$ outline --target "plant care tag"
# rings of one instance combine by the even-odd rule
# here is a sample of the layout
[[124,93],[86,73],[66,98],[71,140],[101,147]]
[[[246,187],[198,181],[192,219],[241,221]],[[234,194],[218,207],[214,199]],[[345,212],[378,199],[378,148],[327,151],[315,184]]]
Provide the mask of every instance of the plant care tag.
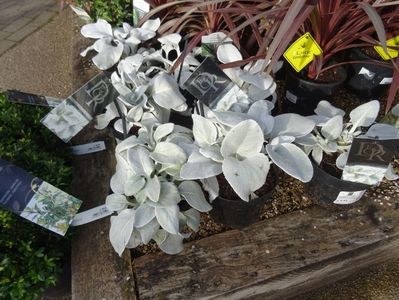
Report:
[[[381,57],[382,59],[387,60],[398,57],[399,53],[399,36],[397,36],[395,37],[390,39],[386,41],[387,49],[389,51],[385,52],[382,46],[374,46],[374,48]],[[397,48],[391,48],[388,46],[392,46]]]
[[348,181],[361,183],[369,185],[376,185],[383,179],[385,174],[399,144],[399,139],[379,139],[367,138],[361,137],[363,138],[356,138],[353,140],[346,165],[343,170],[342,179]]
[[376,74],[375,73],[371,71],[366,68],[362,67],[358,74],[363,75],[366,79],[370,79],[370,80],[374,78]]
[[101,73],[93,78],[64,101],[57,106],[41,120],[42,123],[65,142],[67,142],[82,130],[85,126],[89,124],[93,117],[103,112],[104,108],[118,97],[118,93],[115,89],[105,73]]
[[307,32],[299,38],[285,51],[284,56],[286,59],[295,70],[296,72],[300,72],[304,68],[314,59],[314,56],[318,56],[324,54],[321,48],[309,32]]
[[41,96],[37,95],[13,90],[9,90],[8,92],[7,90],[7,97],[8,101],[17,103],[33,105],[49,107],[54,107],[60,104],[63,100],[61,99],[45,96]]
[[298,99],[299,98],[288,90],[286,92],[286,99],[295,104],[296,104],[296,103]]
[[99,206],[82,212],[77,214],[73,220],[71,224],[71,226],[78,226],[86,224],[111,215],[114,212],[109,210],[105,204],[100,206]]
[[5,160],[0,159],[0,206],[26,219],[58,234],[65,235],[65,234],[81,205],[81,201],[46,182],[34,176],[22,169],[12,164]]
[[226,110],[240,97],[246,97],[245,93],[213,62],[211,58],[207,57],[185,82],[184,86],[187,90],[189,92],[200,101],[212,109],[221,110]]
[[341,191],[338,195],[336,199],[333,203],[335,204],[342,205],[348,205],[356,202],[359,201],[366,191],[367,190],[360,190],[362,191],[357,191],[351,192]]
[[86,143],[88,144],[77,145],[70,147],[71,150],[73,155],[81,155],[98,152],[105,150],[106,148],[104,141],[96,141],[98,142]]
[[380,82],[380,83],[378,84],[383,85],[391,84],[393,79],[392,77],[388,78],[383,78]]

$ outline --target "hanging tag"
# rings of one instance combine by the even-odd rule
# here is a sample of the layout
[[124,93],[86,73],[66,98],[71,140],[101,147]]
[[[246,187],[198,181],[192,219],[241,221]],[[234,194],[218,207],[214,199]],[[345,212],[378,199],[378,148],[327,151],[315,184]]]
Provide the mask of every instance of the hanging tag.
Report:
[[213,62],[211,58],[207,57],[197,68],[185,82],[184,86],[187,90],[189,92],[200,101],[211,109],[222,110],[227,110],[235,101],[237,97],[247,97],[243,91]]
[[105,150],[106,148],[104,141],[98,141],[96,142],[79,145],[71,146],[70,148],[72,152],[73,155],[81,155],[98,152]]
[[93,78],[55,108],[41,120],[42,124],[44,125],[65,142],[67,142],[89,124],[93,117],[103,112],[106,106],[117,98],[119,94],[113,86],[107,75],[103,72]]
[[111,215],[114,212],[109,210],[105,204],[100,206],[99,206],[82,212],[77,214],[73,220],[71,224],[71,226],[78,226],[86,224]]
[[10,211],[22,217],[47,229],[63,236],[67,230],[79,209],[82,202],[76,198],[66,193],[46,182],[32,175],[26,171],[0,158],[0,207]]
[[309,64],[314,58],[314,56],[318,56],[323,54],[322,50],[309,32],[307,32],[299,38],[285,51],[284,56],[286,59],[295,70],[295,71],[299,72]]
[[382,59],[387,60],[398,57],[399,53],[399,48],[389,48],[389,46],[394,46],[399,47],[399,36],[394,37],[386,41],[387,49],[389,51],[385,52],[382,46],[374,46],[374,48],[381,57]]
[[390,163],[399,144],[399,139],[390,139],[382,140],[370,138],[355,138],[352,143],[347,163],[343,170],[342,179],[348,181],[356,182],[371,185],[377,185],[384,177]]
[[13,90],[9,90],[8,92],[7,90],[7,97],[8,101],[23,104],[35,105],[40,106],[51,107],[55,107],[60,104],[63,100],[61,99],[45,96],[41,96],[37,95]]
[[336,204],[343,205],[347,205],[352,204],[360,200],[366,191],[367,190],[360,190],[362,191],[349,192],[343,191],[339,193],[336,199],[333,203]]

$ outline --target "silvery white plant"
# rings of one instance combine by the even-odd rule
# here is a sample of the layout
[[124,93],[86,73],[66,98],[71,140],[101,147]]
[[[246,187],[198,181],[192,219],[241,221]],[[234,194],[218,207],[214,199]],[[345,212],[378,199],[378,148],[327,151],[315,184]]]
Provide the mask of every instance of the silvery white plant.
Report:
[[246,113],[209,111],[207,118],[197,115],[193,115],[193,134],[198,150],[194,150],[181,170],[180,176],[185,179],[203,179],[204,188],[209,192],[211,201],[218,196],[219,188],[216,176],[222,173],[235,192],[242,200],[247,201],[255,197],[254,192],[264,185],[270,166],[271,161],[291,176],[305,182],[309,182],[313,175],[313,168],[307,155],[297,146],[293,143],[296,138],[306,136],[313,130],[315,123],[307,118],[294,114],[285,114],[274,117],[269,113],[273,108],[273,102],[260,100],[251,105],[250,109]]
[[[186,226],[197,232],[199,226],[200,216],[199,212],[207,212],[212,208],[207,202],[200,186],[197,182],[190,180],[183,180],[180,176],[180,169],[194,150],[191,131],[170,123],[153,125],[150,129],[144,127],[139,130],[138,136],[132,136],[119,143],[116,148],[116,156],[117,162],[115,174],[111,177],[111,188],[114,193],[107,197],[106,202],[109,209],[118,212],[117,216],[111,216],[110,242],[120,256],[125,248],[134,248],[141,244],[146,244],[153,239],[159,246],[161,250],[169,254],[175,254],[183,250],[182,239],[190,235],[181,231]],[[184,199],[191,207],[188,211],[180,211],[178,204]]]
[[98,19],[96,23],[87,24],[81,27],[81,33],[85,38],[97,39],[94,43],[81,53],[82,56],[86,56],[88,52],[93,50],[99,53],[93,57],[93,62],[99,69],[104,70],[108,69],[116,64],[120,60],[123,55],[127,56],[136,53],[139,45],[144,42],[151,39],[156,36],[156,32],[160,25],[160,20],[158,19],[146,21],[140,28],[134,28],[127,23],[123,23],[122,27],[113,28],[108,22],[102,19]]
[[[357,137],[364,137],[384,139],[390,139],[399,138],[399,130],[390,125],[375,123],[380,107],[380,103],[376,100],[372,100],[357,107],[350,112],[349,117],[349,122],[344,122],[345,111],[333,106],[327,101],[320,101],[315,111],[315,115],[307,117],[316,122],[316,126],[310,134],[297,140],[297,142],[303,146],[306,153],[310,154],[316,163],[320,164],[323,159],[323,153],[330,155],[334,153],[339,153],[336,162],[336,166],[340,169],[344,169],[347,161],[349,152],[353,139]],[[386,177],[390,179],[394,179],[397,177],[393,173],[392,167],[389,166]],[[365,128],[368,128],[367,132],[361,131]]]

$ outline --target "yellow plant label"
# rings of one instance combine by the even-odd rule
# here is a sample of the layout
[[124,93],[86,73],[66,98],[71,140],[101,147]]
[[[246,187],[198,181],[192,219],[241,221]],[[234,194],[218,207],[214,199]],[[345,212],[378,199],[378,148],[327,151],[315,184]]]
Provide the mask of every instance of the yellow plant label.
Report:
[[309,32],[307,32],[299,38],[285,51],[284,56],[293,68],[298,72],[299,72],[311,62],[314,58],[314,56],[320,56],[323,52],[318,44]]
[[389,48],[389,46],[394,46],[399,47],[399,36],[394,37],[386,41],[387,47],[387,52],[384,51],[383,47],[379,46],[374,46],[374,48],[378,53],[384,60],[389,60],[389,59],[397,57],[399,54],[399,48],[393,49],[394,48]]

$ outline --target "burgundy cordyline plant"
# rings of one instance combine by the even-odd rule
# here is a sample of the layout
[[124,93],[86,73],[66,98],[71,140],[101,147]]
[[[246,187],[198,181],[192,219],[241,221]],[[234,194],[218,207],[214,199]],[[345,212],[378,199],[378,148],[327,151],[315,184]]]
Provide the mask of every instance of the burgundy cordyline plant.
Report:
[[[266,58],[265,65],[270,66],[270,72],[277,61],[274,57],[274,52],[280,57],[283,49],[288,45],[287,35],[292,37],[297,31],[300,25],[312,9],[315,1],[297,0],[299,1],[279,0],[268,1],[262,0],[212,0],[208,1],[192,0],[169,1],[165,0],[154,0],[148,1],[153,9],[140,22],[144,22],[155,15],[161,18],[161,26],[159,30],[160,34],[180,33],[190,39],[185,53],[189,52],[200,43],[202,36],[217,32],[224,32],[232,39],[234,44],[241,52],[243,60],[227,64],[221,67],[226,68],[236,67],[257,60]],[[184,57],[184,53],[177,61],[173,70],[180,64]]]
[[[377,1],[365,0],[361,1],[339,0],[325,0],[318,1],[314,9],[301,27],[299,32],[300,36],[306,32],[310,32],[322,49],[324,54],[316,57],[309,66],[307,74],[310,79],[315,79],[322,73],[341,64],[352,63],[361,63],[357,61],[342,62],[344,55],[344,51],[352,48],[371,47],[377,45],[381,45],[384,49],[386,46],[386,40],[399,33],[399,8],[398,3],[382,3],[382,1]],[[371,63],[391,65],[394,69],[394,79],[392,83],[387,103],[387,112],[392,105],[399,83],[398,70],[398,62],[392,59],[391,62],[385,63],[377,60]],[[331,60],[341,60],[340,64]]]

